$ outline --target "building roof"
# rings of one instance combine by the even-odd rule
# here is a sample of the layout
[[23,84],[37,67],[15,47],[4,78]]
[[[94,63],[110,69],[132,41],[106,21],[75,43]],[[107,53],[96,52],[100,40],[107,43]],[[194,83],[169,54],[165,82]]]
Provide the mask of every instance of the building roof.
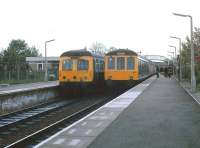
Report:
[[163,62],[170,60],[169,59],[163,56],[157,55],[145,55],[146,58],[152,61],[156,61]]
[[[44,62],[45,61],[45,57],[26,57],[26,62]],[[59,57],[47,57],[47,61],[59,61]]]

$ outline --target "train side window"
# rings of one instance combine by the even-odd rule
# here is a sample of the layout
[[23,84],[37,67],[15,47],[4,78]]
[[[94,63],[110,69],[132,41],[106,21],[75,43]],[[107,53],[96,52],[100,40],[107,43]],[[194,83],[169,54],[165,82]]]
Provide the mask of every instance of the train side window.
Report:
[[133,70],[134,68],[134,63],[135,65],[134,58],[132,57],[128,57],[127,60],[127,69],[129,70]]
[[72,70],[72,60],[68,59],[66,60],[64,60],[63,63],[63,70]]
[[117,57],[117,70],[121,70],[125,69],[125,58],[123,57]]
[[142,74],[143,73],[142,68],[142,61],[140,59],[139,64],[139,73]]
[[80,59],[82,60],[78,60],[78,62],[77,69],[80,70],[88,70],[89,66],[89,64],[88,60]]
[[115,69],[115,58],[113,57],[108,57],[108,69]]

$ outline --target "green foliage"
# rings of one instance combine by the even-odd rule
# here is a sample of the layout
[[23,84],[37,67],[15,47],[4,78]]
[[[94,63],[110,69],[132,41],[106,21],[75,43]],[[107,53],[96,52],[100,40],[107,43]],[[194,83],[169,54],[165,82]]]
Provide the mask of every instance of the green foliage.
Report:
[[3,58],[5,62],[15,61],[19,61],[19,60],[24,62],[26,58],[26,57],[30,56],[34,57],[39,56],[38,50],[34,47],[29,47],[25,41],[23,40],[17,39],[19,40],[12,40],[9,44],[8,48],[7,49],[3,51]]
[[[18,39],[16,40],[12,40],[9,44],[7,48],[3,50],[2,51],[0,54],[0,71],[2,71],[0,74],[0,81],[8,79],[9,81],[25,79],[27,76],[28,78],[28,73],[30,70],[30,68],[26,62],[26,57],[33,57],[40,56],[37,49],[33,46],[34,47],[29,47],[27,43],[23,40]],[[26,77],[24,76],[22,75],[26,75]]]
[[[182,59],[181,61],[183,66],[181,67],[183,67],[182,72],[183,70],[183,78],[188,79],[189,81],[190,77],[190,71],[191,55],[191,41],[187,35],[186,40],[186,41],[182,43],[182,51],[181,53]],[[195,61],[196,65],[195,63],[195,69],[196,71],[195,70],[197,81],[197,83],[200,83],[200,64],[198,64],[200,61],[198,61],[196,60],[200,55],[200,28],[196,28],[195,26],[194,31],[194,41],[193,39],[195,53]]]
[[104,44],[98,42],[94,42],[96,43],[93,43],[91,48],[90,49],[90,50],[95,52],[98,53],[104,54],[106,52],[106,48]]

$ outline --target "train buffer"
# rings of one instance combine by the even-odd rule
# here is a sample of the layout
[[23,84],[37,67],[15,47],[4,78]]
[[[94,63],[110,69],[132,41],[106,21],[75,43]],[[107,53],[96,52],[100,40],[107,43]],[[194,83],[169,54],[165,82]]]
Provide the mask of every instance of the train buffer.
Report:
[[160,148],[164,147],[177,148],[196,148],[200,147],[200,107],[198,103],[189,95],[183,89],[175,79],[167,79],[162,76],[157,79],[153,77],[147,80],[118,97],[114,100],[79,121],[68,127],[36,146],[37,147],[65,147],[73,148],[71,147],[86,148],[84,147],[93,148]]

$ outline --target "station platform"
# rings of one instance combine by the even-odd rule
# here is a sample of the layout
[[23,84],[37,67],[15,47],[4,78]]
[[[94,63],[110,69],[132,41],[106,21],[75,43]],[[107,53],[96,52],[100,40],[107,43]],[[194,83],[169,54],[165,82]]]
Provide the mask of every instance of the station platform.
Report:
[[57,81],[49,81],[47,82],[41,82],[33,83],[21,84],[11,85],[0,87],[0,95],[9,94],[18,92],[22,92],[29,91],[37,89],[45,88],[58,86],[59,84],[59,82]]
[[87,148],[85,147],[92,148],[196,148],[200,147],[200,106],[178,83],[175,79],[169,79],[162,77],[158,78],[152,77],[121,95],[112,101],[70,126],[64,129],[36,146],[36,147],[49,148]]

